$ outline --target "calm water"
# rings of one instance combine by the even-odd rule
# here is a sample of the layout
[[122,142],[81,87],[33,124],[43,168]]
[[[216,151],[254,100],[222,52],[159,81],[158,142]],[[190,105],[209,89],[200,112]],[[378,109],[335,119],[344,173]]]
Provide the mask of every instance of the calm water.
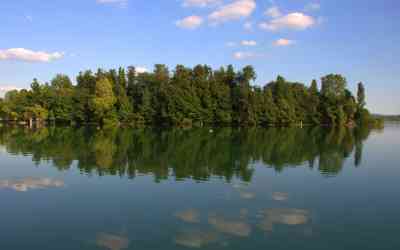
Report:
[[253,129],[247,130],[217,129],[212,133],[205,129],[159,131],[126,129],[108,130],[57,128],[32,129],[0,126],[0,249],[4,250],[139,249],[253,249],[257,250],[266,249],[335,249],[400,249],[400,126],[388,125],[383,131],[358,130],[286,129]]

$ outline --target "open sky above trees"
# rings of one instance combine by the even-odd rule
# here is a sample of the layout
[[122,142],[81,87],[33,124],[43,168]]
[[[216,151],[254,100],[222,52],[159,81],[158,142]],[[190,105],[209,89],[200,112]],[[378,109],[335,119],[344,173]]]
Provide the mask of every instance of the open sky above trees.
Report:
[[0,38],[0,97],[8,90],[16,88],[29,88],[33,78],[38,78],[42,82],[48,81],[58,73],[68,74],[74,81],[78,72],[84,69],[113,68],[135,66],[137,71],[152,71],[154,64],[163,63],[173,70],[178,63],[190,66],[205,64],[215,67],[231,64],[240,69],[247,65],[253,65],[258,75],[254,84],[262,86],[282,75],[291,80],[310,84],[312,79],[332,73],[339,73],[346,76],[349,89],[355,94],[359,80],[363,82],[367,91],[367,107],[374,113],[395,114],[400,112],[400,102],[397,97],[400,89],[398,82],[400,66],[396,59],[400,54],[400,32],[398,32],[400,3],[396,0],[369,1],[353,0],[268,0],[89,0],[51,1],[35,0],[5,0],[0,3],[1,15]]

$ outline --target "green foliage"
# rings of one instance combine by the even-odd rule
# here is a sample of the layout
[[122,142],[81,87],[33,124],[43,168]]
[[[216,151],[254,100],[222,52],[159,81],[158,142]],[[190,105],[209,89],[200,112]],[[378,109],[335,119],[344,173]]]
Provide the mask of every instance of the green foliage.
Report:
[[71,122],[73,118],[72,116],[73,112],[73,102],[74,88],[71,81],[68,76],[64,75],[58,75],[51,80],[51,101],[49,109],[51,110],[49,119],[65,122]]
[[331,74],[321,78],[321,91],[319,91],[317,81],[313,80],[309,88],[301,83],[288,81],[282,76],[262,87],[252,85],[257,76],[252,66],[247,66],[236,72],[232,65],[213,70],[208,65],[198,65],[193,68],[177,65],[172,73],[165,64],[156,64],[153,73],[138,73],[134,67],[107,70],[99,69],[94,73],[90,71],[79,72],[74,86],[67,75],[56,75],[49,84],[42,84],[34,79],[31,85],[31,90],[10,91],[0,103],[0,116],[6,120],[16,120],[41,119],[58,122],[114,124],[123,123],[135,126],[156,125],[180,126],[189,124],[195,126],[217,125],[226,126],[261,126],[326,125],[349,126],[366,124],[372,122],[369,113],[365,108],[365,88],[361,82],[358,86],[357,99],[346,88],[346,78],[337,74]]
[[318,89],[317,82],[316,80],[313,80],[309,89],[308,101],[306,101],[307,109],[306,107],[308,117],[308,121],[312,124],[319,124],[321,120],[320,105],[320,98]]
[[326,97],[329,98],[334,98],[339,99],[343,97],[344,96],[347,83],[346,79],[342,76],[337,74],[329,74],[329,75],[322,77],[321,80],[322,85],[321,90],[321,94]]
[[106,78],[102,78],[96,81],[95,94],[90,103],[90,108],[92,109],[95,116],[95,120],[101,122],[105,121],[110,122],[115,120],[112,113],[113,107],[116,101],[112,88],[111,82]]
[[22,115],[27,119],[28,119],[32,118],[38,120],[45,120],[47,119],[49,114],[47,109],[44,108],[37,104],[31,107],[27,107],[24,114]]

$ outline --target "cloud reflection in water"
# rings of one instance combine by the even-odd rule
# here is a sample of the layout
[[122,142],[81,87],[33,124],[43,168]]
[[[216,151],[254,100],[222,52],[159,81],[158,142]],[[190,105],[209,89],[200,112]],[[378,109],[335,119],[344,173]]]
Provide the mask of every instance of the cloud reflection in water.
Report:
[[182,246],[192,248],[201,248],[218,241],[218,234],[214,232],[208,231],[192,230],[194,231],[187,231],[181,232],[177,235],[175,239],[175,243]]
[[288,200],[288,195],[289,197],[288,193],[280,192],[276,192],[272,193],[272,199],[276,201],[284,201]]
[[176,213],[175,212],[175,217],[176,217],[180,219],[185,222],[190,223],[199,223],[200,221],[200,215],[198,211],[194,209],[187,209],[189,210],[180,211]]
[[112,250],[116,250],[127,249],[129,245],[129,239],[125,237],[120,235],[116,235],[105,233],[99,233],[96,238],[96,245],[100,247],[106,248]]
[[36,189],[55,188],[63,187],[65,183],[61,180],[56,180],[49,178],[42,178],[26,177],[26,178],[14,180],[0,180],[0,189],[5,188],[12,189],[18,192],[25,192],[30,190],[31,189]]
[[270,209],[266,209],[261,212],[262,219],[258,227],[266,231],[273,231],[273,224],[281,224],[293,226],[296,225],[303,225],[308,223],[310,219],[310,213],[306,210],[301,209],[283,208],[272,208]]
[[237,221],[226,220],[225,218],[219,217],[216,215],[210,215],[208,220],[209,224],[213,226],[218,232],[229,234],[234,236],[245,237],[249,236],[251,232],[251,226],[244,221],[235,220]]

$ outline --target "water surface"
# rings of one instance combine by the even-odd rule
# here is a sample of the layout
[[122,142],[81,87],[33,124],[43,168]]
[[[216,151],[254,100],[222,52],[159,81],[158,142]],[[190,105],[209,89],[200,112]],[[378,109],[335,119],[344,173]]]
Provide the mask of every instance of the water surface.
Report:
[[73,128],[47,128],[35,129],[0,126],[0,248],[17,250],[78,249],[250,249],[400,249],[400,165],[400,126],[390,124],[383,130],[298,128],[272,129],[215,129],[212,133],[207,129],[173,130],[153,130]]

